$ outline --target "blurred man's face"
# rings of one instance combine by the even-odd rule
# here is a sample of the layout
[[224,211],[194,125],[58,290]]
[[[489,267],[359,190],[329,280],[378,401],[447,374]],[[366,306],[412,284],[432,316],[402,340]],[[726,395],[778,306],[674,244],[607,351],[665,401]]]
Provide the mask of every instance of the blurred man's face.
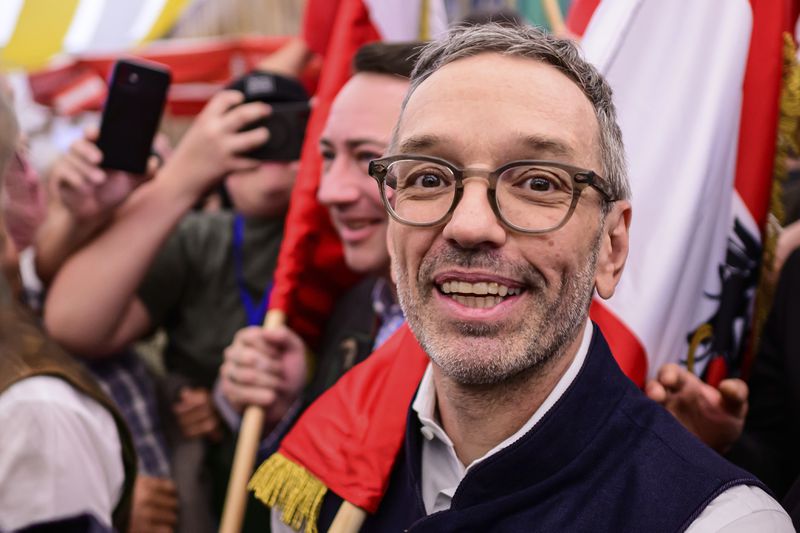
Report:
[[[555,231],[537,235],[516,233],[499,221],[489,202],[486,175],[467,173],[461,198],[451,217],[435,227],[411,227],[391,220],[388,231],[393,273],[407,321],[440,372],[457,382],[470,385],[498,383],[551,359],[580,340],[580,328],[584,325],[596,280],[599,289],[610,286],[606,278],[610,241],[604,229],[600,197],[595,190],[585,189],[574,213],[565,225]],[[591,104],[579,88],[555,68],[530,59],[484,54],[451,62],[426,79],[412,95],[402,117],[392,154],[413,153],[443,158],[460,168],[492,170],[514,160],[550,160],[601,172],[598,124]],[[530,179],[520,179],[518,187],[534,186]],[[616,202],[613,210],[627,203]],[[491,71],[491,84],[485,78]]]
[[292,188],[295,182],[298,166],[297,162],[268,162],[263,163],[253,170],[233,172],[226,179],[225,185],[236,211],[247,217],[262,218],[273,218],[283,216],[287,211]]
[[331,218],[343,244],[345,260],[349,267],[356,272],[371,274],[388,274],[389,258],[386,245],[387,215],[382,204],[377,184],[367,173],[369,161],[383,155],[398,117],[402,101],[408,88],[408,80],[381,74],[358,73],[348,82],[336,97],[319,144],[324,164],[318,196],[319,201],[329,209]]

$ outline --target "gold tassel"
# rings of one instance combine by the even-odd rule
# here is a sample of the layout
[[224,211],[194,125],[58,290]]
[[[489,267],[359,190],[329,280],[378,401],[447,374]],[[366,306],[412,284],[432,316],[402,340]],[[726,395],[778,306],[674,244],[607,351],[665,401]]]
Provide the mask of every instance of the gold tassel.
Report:
[[790,34],[784,32],[783,63],[783,77],[779,108],[779,117],[774,168],[774,175],[770,203],[770,211],[765,234],[764,243],[754,315],[754,346],[758,346],[762,329],[772,305],[775,289],[771,275],[774,267],[774,261],[778,235],[785,218],[782,200],[784,184],[788,177],[786,162],[789,153],[800,154],[800,90],[800,67],[797,60],[794,42]]
[[317,523],[324,495],[327,491],[327,487],[316,477],[303,467],[285,457],[279,453],[275,453],[262,463],[248,484],[248,489],[254,492],[255,496],[269,507],[276,507],[282,509],[281,520],[296,531],[300,531],[305,524],[305,533],[317,533]]

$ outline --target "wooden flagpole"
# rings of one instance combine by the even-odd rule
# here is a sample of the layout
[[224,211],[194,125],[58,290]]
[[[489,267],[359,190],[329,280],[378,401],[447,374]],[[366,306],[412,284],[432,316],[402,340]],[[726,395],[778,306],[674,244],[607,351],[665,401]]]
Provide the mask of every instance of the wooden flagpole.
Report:
[[[247,484],[253,472],[264,421],[264,410],[257,406],[248,406],[245,410],[237,441],[233,463],[228,483],[225,502],[219,532],[223,533],[240,533],[247,502]],[[267,329],[273,329],[284,324],[286,318],[284,312],[274,308],[266,314],[263,327]]]

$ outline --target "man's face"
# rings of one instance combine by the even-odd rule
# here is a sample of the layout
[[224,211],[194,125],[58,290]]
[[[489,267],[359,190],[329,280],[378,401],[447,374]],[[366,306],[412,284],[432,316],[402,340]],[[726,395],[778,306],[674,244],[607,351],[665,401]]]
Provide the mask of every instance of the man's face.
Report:
[[[562,353],[569,346],[577,346],[599,270],[606,273],[610,244],[603,226],[600,197],[591,187],[584,190],[574,215],[561,229],[542,235],[525,235],[508,230],[496,217],[487,198],[487,181],[481,176],[466,177],[460,202],[448,222],[433,228],[416,228],[390,221],[389,234],[392,269],[401,303],[412,329],[441,373],[463,384],[496,384]],[[494,169],[509,161],[527,159],[553,160],[601,172],[597,121],[591,104],[578,87],[556,69],[530,59],[485,54],[456,61],[440,69],[418,87],[403,114],[394,151],[441,157],[461,168]],[[599,257],[603,268],[596,269]]]
[[342,242],[346,262],[353,271],[368,274],[384,274],[388,271],[389,258],[386,246],[387,218],[376,182],[367,173],[369,161],[383,155],[400,111],[401,104],[408,87],[408,81],[387,75],[370,73],[359,73],[349,80],[335,99],[320,141],[320,148],[324,162],[318,197],[319,201],[328,208],[334,226]]
[[298,166],[297,162],[278,162],[270,161],[263,163],[254,169],[250,170],[233,172],[226,179],[225,185],[235,209],[246,217],[267,218],[273,218],[283,216],[287,211],[292,188],[295,181]]

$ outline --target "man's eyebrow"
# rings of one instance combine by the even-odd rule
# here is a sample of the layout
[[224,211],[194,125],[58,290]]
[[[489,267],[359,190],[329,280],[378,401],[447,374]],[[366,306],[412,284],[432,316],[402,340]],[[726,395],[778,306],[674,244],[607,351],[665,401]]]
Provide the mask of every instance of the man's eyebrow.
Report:
[[421,135],[410,137],[404,140],[399,144],[398,149],[400,153],[411,153],[424,152],[442,143],[442,138],[435,135]]
[[364,144],[376,145],[385,148],[388,144],[384,141],[375,139],[367,138],[357,138],[355,139],[350,139],[346,141],[346,146],[351,150],[355,149]]
[[[367,144],[383,147],[385,148],[387,144],[385,141],[367,138],[348,139],[345,144],[349,150],[355,149],[362,145]],[[330,140],[321,137],[319,144],[321,148],[331,149],[335,148],[333,144]]]
[[574,150],[567,144],[558,140],[552,138],[535,135],[526,135],[522,142],[526,149],[532,150],[538,154],[543,153],[558,157],[559,156],[569,156],[574,154]]

